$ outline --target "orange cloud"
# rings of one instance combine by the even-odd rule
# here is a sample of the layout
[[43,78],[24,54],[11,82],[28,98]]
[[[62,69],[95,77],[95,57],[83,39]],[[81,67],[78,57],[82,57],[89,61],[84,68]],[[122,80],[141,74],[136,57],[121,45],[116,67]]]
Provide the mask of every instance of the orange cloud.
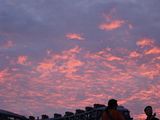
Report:
[[106,59],[109,61],[119,60],[117,61],[122,60],[122,58],[115,56],[111,56]]
[[146,55],[151,54],[160,54],[160,48],[156,47],[152,48],[148,50],[145,51],[145,53]]
[[152,39],[148,38],[144,38],[139,40],[135,43],[139,46],[142,47],[148,46],[152,46],[154,42]]
[[44,71],[42,70],[47,71],[49,70],[50,71],[53,69],[54,65],[53,63],[43,62],[44,63],[40,63],[37,68],[38,71]]
[[18,64],[25,65],[27,64],[28,57],[26,56],[19,56],[17,62]]
[[66,34],[66,38],[76,40],[84,40],[84,39],[80,34],[72,33],[68,33],[70,34]]
[[100,29],[103,30],[114,30],[120,28],[125,22],[122,20],[116,20],[114,21],[113,21],[109,23],[104,23],[99,26]]

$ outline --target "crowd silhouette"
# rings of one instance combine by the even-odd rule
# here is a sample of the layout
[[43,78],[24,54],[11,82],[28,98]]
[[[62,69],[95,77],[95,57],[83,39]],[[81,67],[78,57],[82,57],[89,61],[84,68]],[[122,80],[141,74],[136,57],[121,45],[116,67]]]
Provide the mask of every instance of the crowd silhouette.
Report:
[[[64,115],[62,115],[57,113],[56,112],[52,118],[49,118],[49,116],[45,114],[41,115],[41,117],[29,116],[27,119],[27,117],[16,114],[9,112],[0,111],[0,120],[133,120],[133,119],[130,115],[130,111],[122,106],[120,106],[117,104],[117,100],[113,99],[110,99],[107,106],[102,104],[94,104],[93,107],[85,107],[85,110],[79,109],[76,110],[75,113],[68,111],[66,111]],[[156,113],[153,113],[153,109],[152,106],[147,106],[144,108],[144,112],[146,115],[146,119],[144,120],[160,120],[156,117]]]

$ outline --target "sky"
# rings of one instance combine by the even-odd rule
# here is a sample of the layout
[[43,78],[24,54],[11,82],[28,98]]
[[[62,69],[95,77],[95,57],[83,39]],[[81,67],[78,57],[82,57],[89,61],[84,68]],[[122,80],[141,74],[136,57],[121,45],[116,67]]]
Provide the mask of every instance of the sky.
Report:
[[4,109],[28,116],[31,115],[38,116],[45,113],[52,117],[54,113],[60,113],[64,114],[65,111],[73,111],[78,108],[84,109],[87,106],[91,106],[95,103],[106,104],[109,99],[114,98],[118,100],[119,105],[122,105],[130,110],[132,117],[142,120],[145,116],[143,111],[145,106],[151,105],[160,118],[160,42],[160,38],[159,34],[160,30],[160,0],[0,0],[0,109]]

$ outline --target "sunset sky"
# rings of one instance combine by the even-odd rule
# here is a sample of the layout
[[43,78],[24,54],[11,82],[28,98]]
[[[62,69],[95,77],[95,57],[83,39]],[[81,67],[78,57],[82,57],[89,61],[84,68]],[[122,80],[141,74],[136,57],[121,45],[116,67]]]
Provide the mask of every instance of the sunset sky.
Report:
[[33,115],[38,116],[45,113],[51,117],[55,113],[63,113],[66,111],[73,111],[78,108],[84,109],[85,106],[91,106],[95,103],[106,104],[109,99],[113,98],[117,99],[119,104],[124,106],[130,110],[133,117],[139,119],[144,117],[143,110],[146,105],[151,105],[160,118],[160,0],[0,0],[0,109],[4,109],[28,116]]

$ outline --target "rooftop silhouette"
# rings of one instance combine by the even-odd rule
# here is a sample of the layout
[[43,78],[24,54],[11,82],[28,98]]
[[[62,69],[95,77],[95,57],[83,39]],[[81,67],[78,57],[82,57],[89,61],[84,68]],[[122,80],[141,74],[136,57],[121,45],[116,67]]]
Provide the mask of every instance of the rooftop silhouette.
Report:
[[[0,110],[0,120],[33,120],[31,119],[36,120],[99,120],[103,112],[106,108],[108,106],[106,106],[102,104],[95,104],[92,106],[87,106],[86,105],[85,110],[80,109],[76,109],[75,112],[75,113],[68,111],[66,111],[64,115],[58,113],[54,113],[53,116],[54,117],[49,118],[49,116],[45,114],[42,114],[41,118],[35,118],[34,116],[30,116],[30,119],[24,116],[13,113],[8,111]],[[117,109],[119,111],[124,115],[126,120],[131,120],[134,118],[131,118],[130,113],[130,111],[124,107],[122,106],[118,106]]]

